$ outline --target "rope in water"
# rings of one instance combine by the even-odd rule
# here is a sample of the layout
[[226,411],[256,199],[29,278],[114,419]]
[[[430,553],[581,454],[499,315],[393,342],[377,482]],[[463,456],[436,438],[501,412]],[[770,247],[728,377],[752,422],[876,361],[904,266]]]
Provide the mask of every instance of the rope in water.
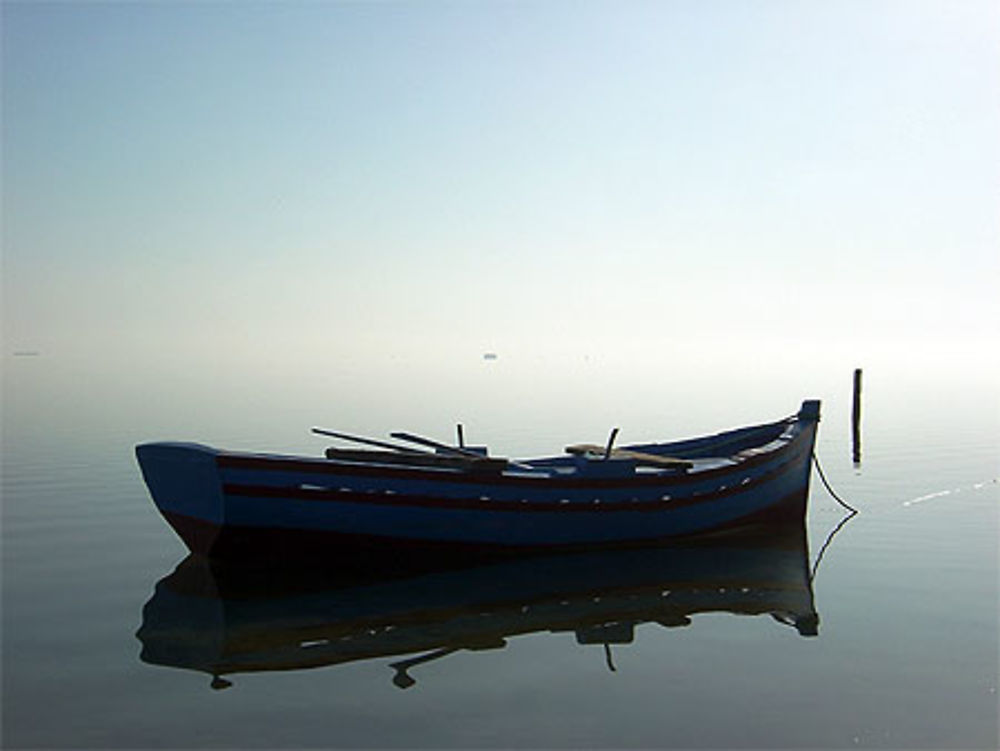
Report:
[[853,514],[859,513],[858,509],[855,508],[838,496],[831,486],[826,477],[819,462],[818,456],[813,450],[812,457],[813,461],[819,476],[824,486],[833,499],[837,501],[842,506]]
[[825,555],[833,540],[846,524],[855,516],[857,512],[853,512],[845,516],[829,534],[821,547],[811,570],[809,577],[810,582],[814,581],[820,565]]

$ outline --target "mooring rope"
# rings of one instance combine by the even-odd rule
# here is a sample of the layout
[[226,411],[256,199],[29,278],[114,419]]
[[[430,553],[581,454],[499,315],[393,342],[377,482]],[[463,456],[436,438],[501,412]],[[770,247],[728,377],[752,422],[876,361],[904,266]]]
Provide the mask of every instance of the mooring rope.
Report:
[[833,489],[824,474],[815,451],[813,451],[812,458],[824,486],[830,495],[844,508],[849,512],[847,516],[841,520],[829,534],[821,547],[814,564],[810,573],[810,583],[814,580],[821,562],[827,550],[834,538],[840,531],[859,511],[841,498],[838,495]]

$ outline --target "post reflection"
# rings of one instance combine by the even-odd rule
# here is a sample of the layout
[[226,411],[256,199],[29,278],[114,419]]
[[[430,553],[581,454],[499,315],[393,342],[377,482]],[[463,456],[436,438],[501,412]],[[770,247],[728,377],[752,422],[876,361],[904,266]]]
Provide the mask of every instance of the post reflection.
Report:
[[316,668],[358,661],[389,659],[390,681],[401,689],[415,686],[419,666],[463,650],[502,649],[510,637],[538,632],[573,633],[579,645],[603,647],[609,669],[615,670],[610,646],[631,644],[639,624],[655,624],[668,629],[691,626],[693,616],[707,612],[766,617],[804,637],[817,636],[819,619],[814,605],[805,528],[799,524],[786,527],[751,530],[670,546],[517,558],[471,567],[443,567],[440,561],[417,573],[409,560],[406,572],[387,565],[381,571],[360,570],[349,561],[329,560],[322,566],[270,569],[224,566],[192,554],[156,584],[154,594],[146,604],[137,637],[142,643],[140,659],[149,664],[200,671],[210,676],[213,689],[228,688],[238,673]]

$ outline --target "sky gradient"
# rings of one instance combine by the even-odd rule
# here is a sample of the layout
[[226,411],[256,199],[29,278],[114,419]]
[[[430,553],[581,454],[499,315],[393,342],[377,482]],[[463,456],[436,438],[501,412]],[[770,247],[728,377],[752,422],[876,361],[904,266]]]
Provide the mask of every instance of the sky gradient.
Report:
[[995,359],[1000,279],[1000,7],[994,2],[846,2],[16,3],[3,3],[3,346],[9,351],[69,352],[97,348],[126,359],[156,352],[259,353],[292,358],[308,351],[361,357],[387,349],[480,357],[486,351],[648,352],[670,346],[789,347],[803,354],[831,347],[855,352],[957,349]]

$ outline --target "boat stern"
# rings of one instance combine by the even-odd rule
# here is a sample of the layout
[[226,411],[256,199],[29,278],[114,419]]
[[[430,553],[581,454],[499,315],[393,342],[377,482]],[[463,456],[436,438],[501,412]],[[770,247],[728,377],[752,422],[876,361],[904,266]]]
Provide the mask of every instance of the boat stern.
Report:
[[135,452],[145,482],[156,507],[192,552],[208,554],[214,545],[224,521],[224,501],[216,459],[219,452],[207,446],[195,443],[158,442],[137,445]]

